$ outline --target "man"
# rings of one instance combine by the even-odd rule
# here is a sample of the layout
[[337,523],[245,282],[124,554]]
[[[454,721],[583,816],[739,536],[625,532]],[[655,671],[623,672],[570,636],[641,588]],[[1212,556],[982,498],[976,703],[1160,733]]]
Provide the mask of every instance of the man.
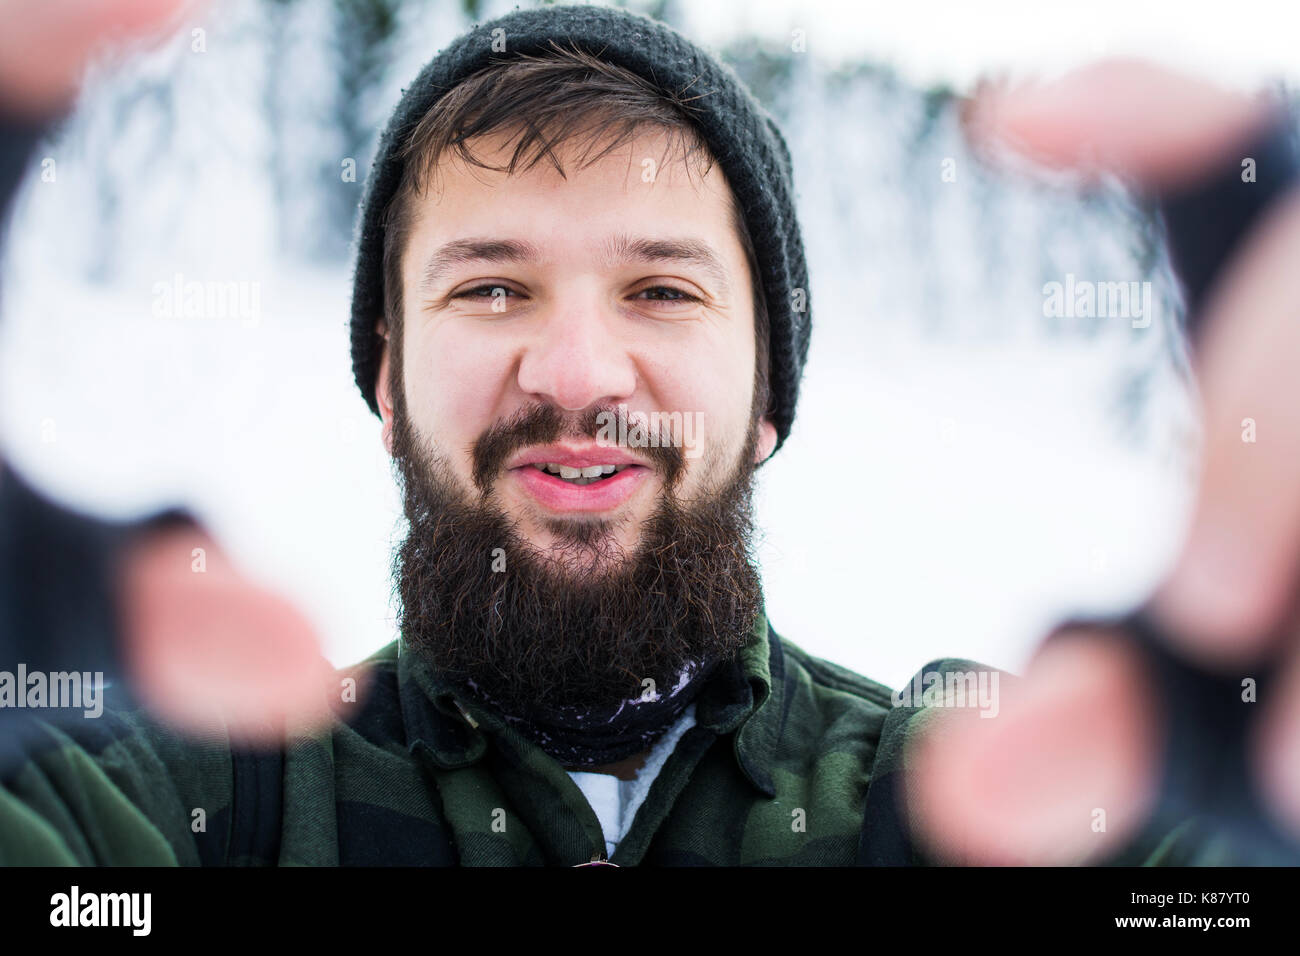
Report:
[[[790,157],[776,127],[728,70],[665,26],[612,9],[559,7],[513,14],[473,30],[448,47],[409,87],[382,141],[363,207],[353,312],[353,370],[397,465],[410,530],[396,559],[402,638],[341,677],[337,724],[260,755],[231,747],[223,737],[189,742],[134,713],[119,714],[40,753],[0,791],[0,859],[11,862],[507,865],[921,863],[895,783],[911,723],[933,699],[899,699],[886,687],[805,653],[770,627],[750,551],[752,474],[789,435],[810,328],[808,285],[792,194]],[[1213,862],[1194,841],[1149,831],[1134,838],[1125,861]],[[917,677],[987,691],[1002,675],[966,661],[933,661]]]

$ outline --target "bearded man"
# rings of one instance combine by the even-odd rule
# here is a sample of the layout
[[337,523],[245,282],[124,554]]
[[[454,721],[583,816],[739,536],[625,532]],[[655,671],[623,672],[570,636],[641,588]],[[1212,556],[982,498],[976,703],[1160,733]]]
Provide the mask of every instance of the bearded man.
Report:
[[[903,744],[955,687],[979,689],[964,705],[997,709],[998,672],[961,659],[930,662],[901,693],[802,651],[768,622],[752,548],[754,476],[791,432],[811,327],[808,279],[794,203],[791,157],[777,126],[728,68],[663,24],[613,8],[553,7],[513,13],[465,33],[434,59],[406,91],[380,143],[362,207],[351,324],[354,374],[396,466],[408,528],[393,565],[401,607],[399,639],[344,675],[334,721],[268,752],[232,747],[228,739],[184,740],[139,713],[121,713],[30,756],[42,775],[11,775],[0,808],[0,846],[5,859],[117,864],[706,865],[914,864],[945,855],[912,843]],[[1067,845],[1079,860],[1125,848],[1119,861],[1216,862],[1195,837],[1137,828],[1135,811],[1089,848]],[[1197,279],[1208,280],[1246,223],[1225,240],[1198,244]],[[90,755],[69,778],[54,772],[76,750]],[[1252,216],[1285,177],[1252,192]],[[61,811],[74,797],[103,812]],[[1273,129],[1263,122],[1241,126],[1251,136]]]

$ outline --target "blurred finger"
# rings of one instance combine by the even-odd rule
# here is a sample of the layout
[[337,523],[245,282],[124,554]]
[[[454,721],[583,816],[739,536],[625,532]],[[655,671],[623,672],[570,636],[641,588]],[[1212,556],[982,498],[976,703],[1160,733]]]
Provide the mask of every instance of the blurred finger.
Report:
[[1202,472],[1188,537],[1172,575],[1157,595],[1152,607],[1170,631],[1204,662],[1217,666],[1243,661],[1261,652],[1275,638],[1300,576],[1300,374],[1300,269],[1300,197],[1298,193],[1281,202],[1248,240],[1207,303],[1203,348],[1198,370],[1203,405],[1204,449]]
[[140,698],[156,715],[181,729],[198,732],[225,730],[235,739],[253,742],[275,742],[289,728],[306,730],[326,723],[332,715],[329,703],[338,696],[334,671],[322,656],[313,630],[304,617],[283,599],[251,584],[235,571],[211,540],[192,531],[170,531],[138,547],[129,565],[125,588],[128,660]]
[[1268,121],[1274,108],[1269,103],[1154,64],[1130,59],[1111,59],[1092,64],[1053,81],[1006,84],[987,83],[977,90],[966,112],[966,130],[976,146],[985,150],[1011,150],[1047,167],[1076,170],[1086,176],[1110,171],[1152,188],[1173,188],[1219,164]]
[[994,865],[1060,865],[1084,862],[1110,854],[1130,838],[1150,810],[1156,795],[1155,748],[1149,701],[1138,659],[1121,641],[1088,630],[1086,641],[1063,634],[1041,649],[1014,695],[1004,694],[997,717],[985,720],[973,708],[936,712],[929,727],[909,745],[908,778],[913,781],[909,802],[919,837],[933,856],[946,862]]
[[184,10],[197,4],[192,0],[39,0],[0,0],[0,105],[35,116],[43,116],[63,108],[73,98],[87,63],[98,48],[107,43],[140,37],[161,31]]

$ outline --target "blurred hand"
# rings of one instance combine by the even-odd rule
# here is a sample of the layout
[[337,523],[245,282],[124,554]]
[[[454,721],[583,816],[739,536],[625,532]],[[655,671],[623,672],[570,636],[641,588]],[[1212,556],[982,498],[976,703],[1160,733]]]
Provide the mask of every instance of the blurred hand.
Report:
[[236,740],[272,744],[285,733],[319,727],[333,715],[328,702],[341,700],[339,677],[323,657],[311,625],[289,603],[249,582],[232,566],[215,543],[198,528],[162,531],[139,542],[128,552],[123,571],[125,654],[131,684],[143,703],[164,720],[181,729],[194,732],[225,730]]
[[37,118],[61,111],[74,99],[85,68],[99,48],[107,44],[145,37],[162,31],[182,10],[195,5],[189,0],[0,0],[0,106]]
[[[1293,193],[1268,213],[1230,263],[1206,306],[1202,349],[1196,359],[1205,436],[1203,463],[1190,531],[1174,569],[1152,600],[1153,617],[1180,643],[1177,650],[1205,668],[1245,670],[1282,639],[1290,645],[1275,698],[1260,702],[1262,727],[1249,746],[1263,794],[1282,823],[1300,834],[1300,665],[1291,600],[1300,570],[1300,374],[1300,199]],[[1116,852],[1133,834],[1155,802],[1162,753],[1139,657],[1127,641],[1093,632],[1047,643],[1031,661],[1023,682],[992,721],[957,707],[940,713],[909,755],[918,837],[933,855],[948,861],[999,864],[1088,862]],[[1078,71],[1054,83],[979,90],[966,116],[977,146],[1002,145],[1048,166],[1089,174],[1114,173],[1150,190],[1179,186],[1231,161],[1271,116],[1270,105],[1142,62],[1110,61]],[[1240,422],[1249,416],[1258,422],[1259,442],[1242,443]],[[1107,831],[1092,833],[1091,810],[1106,809]]]
[[[126,661],[133,687],[143,703],[163,719],[186,731],[226,731],[237,741],[271,743],[285,732],[318,726],[332,717],[329,702],[341,700],[338,677],[322,656],[311,626],[292,606],[243,578],[200,530],[164,531],[135,544],[124,558],[120,583]],[[161,33],[182,13],[198,4],[185,0],[0,0],[0,108],[40,119],[69,107],[89,60],[104,46]],[[194,567],[193,549],[203,548],[205,568],[199,573]]]

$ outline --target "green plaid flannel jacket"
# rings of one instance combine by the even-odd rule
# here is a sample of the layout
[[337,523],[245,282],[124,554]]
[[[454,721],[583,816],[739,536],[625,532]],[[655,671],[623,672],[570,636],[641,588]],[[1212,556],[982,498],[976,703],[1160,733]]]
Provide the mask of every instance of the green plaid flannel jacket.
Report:
[[[67,726],[45,725],[20,762],[4,771],[0,798],[0,864],[161,865],[407,865],[532,866],[584,864],[603,854],[601,825],[578,787],[557,762],[470,700],[457,700],[413,654],[400,654],[396,641],[346,673],[361,677],[368,690],[326,729],[293,739],[277,753],[247,753],[219,737],[183,738],[134,710],[114,711]],[[696,701],[697,722],[676,744],[610,862],[622,865],[908,865],[928,863],[906,831],[904,743],[925,721],[928,707],[894,705],[891,689],[805,652],[773,632],[762,614],[751,642],[733,664],[714,677]],[[1175,834],[1141,841],[1122,862],[1157,864],[1215,863],[1212,845]],[[949,659],[928,663],[923,672],[988,669],[967,660]]]

